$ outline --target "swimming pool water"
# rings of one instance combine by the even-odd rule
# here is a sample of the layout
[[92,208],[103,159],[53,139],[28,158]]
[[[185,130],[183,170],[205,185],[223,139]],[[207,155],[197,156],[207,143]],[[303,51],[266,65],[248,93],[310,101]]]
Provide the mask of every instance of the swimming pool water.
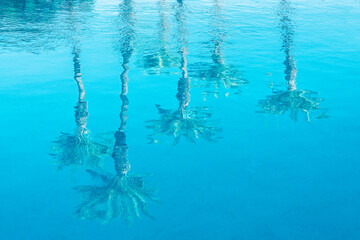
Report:
[[325,239],[360,240],[360,150],[360,99],[360,2],[356,0],[337,1],[279,0],[238,1],[232,0],[36,0],[0,0],[0,142],[1,150],[0,173],[0,239],[70,239],[239,240]]

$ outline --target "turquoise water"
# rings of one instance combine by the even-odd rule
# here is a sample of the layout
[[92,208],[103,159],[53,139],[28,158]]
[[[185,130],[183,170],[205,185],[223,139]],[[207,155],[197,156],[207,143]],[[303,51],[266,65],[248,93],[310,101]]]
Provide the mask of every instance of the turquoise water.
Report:
[[1,150],[0,173],[0,239],[113,239],[196,240],[200,239],[295,240],[356,240],[360,239],[360,151],[360,121],[360,2],[356,0],[339,1],[273,0],[266,1],[204,0],[200,1],[64,0],[0,0],[0,142]]

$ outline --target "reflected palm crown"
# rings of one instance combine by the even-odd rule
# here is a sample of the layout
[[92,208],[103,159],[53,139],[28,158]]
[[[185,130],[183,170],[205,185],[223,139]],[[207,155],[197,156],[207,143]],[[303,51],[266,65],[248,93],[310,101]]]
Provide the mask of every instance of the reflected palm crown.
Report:
[[[224,60],[222,56],[222,43],[217,41],[214,45],[215,45],[212,55],[212,63],[208,64],[207,63],[203,63],[195,65],[191,75],[203,82],[200,82],[200,86],[209,89],[215,89],[215,97],[218,95],[218,91],[216,89],[222,89],[220,88],[229,89],[240,89],[240,87],[248,83],[247,80],[243,79],[242,74],[234,65],[227,65]],[[210,91],[205,91],[206,96],[206,93],[210,93]]]
[[[295,61],[292,52],[294,29],[294,25],[291,19],[292,10],[289,0],[281,0],[279,6],[280,26],[283,43],[282,47],[285,54],[285,59],[284,63],[285,69],[285,77],[287,84],[287,91],[275,91],[275,94],[269,96],[264,100],[260,100],[259,104],[265,113],[281,115],[289,111],[292,120],[297,121],[299,112],[305,113],[307,121],[310,121],[309,112],[320,109],[319,103],[323,100],[315,96],[318,94],[312,91],[304,90],[297,90],[295,79],[296,81],[297,70]],[[324,119],[326,116],[324,113],[323,115]]]
[[75,119],[77,127],[74,134],[65,133],[61,133],[61,136],[54,142],[55,144],[52,148],[54,157],[55,157],[60,168],[68,166],[75,166],[84,165],[90,167],[100,167],[102,162],[102,157],[107,154],[108,149],[106,146],[93,141],[88,129],[86,128],[88,113],[88,104],[85,100],[85,90],[81,78],[80,64],[79,57],[80,51],[78,47],[74,47],[73,53],[74,71],[74,78],[78,87],[78,99],[77,104],[75,107]]
[[123,42],[120,44],[123,61],[122,66],[123,70],[121,74],[122,90],[120,95],[122,102],[120,117],[121,123],[119,129],[115,133],[115,142],[112,155],[115,167],[115,174],[110,174],[88,170],[88,173],[94,178],[100,180],[101,185],[81,186],[74,188],[83,195],[84,199],[83,203],[79,205],[76,214],[82,218],[89,219],[97,219],[106,222],[121,217],[130,223],[134,218],[140,217],[141,213],[147,216],[151,217],[147,210],[147,200],[157,200],[154,196],[155,190],[146,186],[144,182],[145,175],[132,175],[128,173],[130,170],[130,164],[128,158],[128,146],[126,142],[126,135],[125,131],[127,118],[127,111],[129,102],[127,97],[128,87],[128,75],[129,68],[128,64],[133,51],[131,43],[133,36],[132,11],[132,6],[131,1],[126,1],[120,6],[122,11],[120,14],[124,19],[124,31],[130,33],[130,36],[126,36],[122,38]]
[[76,214],[82,218],[87,219],[97,219],[104,222],[121,217],[125,219],[128,222],[132,222],[134,217],[140,217],[141,213],[149,217],[154,218],[147,212],[147,198],[156,201],[153,197],[154,190],[144,187],[144,178],[147,175],[116,175],[104,174],[88,170],[88,172],[95,178],[99,179],[103,185],[99,186],[80,186],[75,189],[84,196],[85,200],[77,209]]
[[[174,138],[174,143],[178,144],[182,136],[191,142],[195,142],[201,138],[211,142],[217,140],[217,135],[221,130],[217,127],[213,126],[208,120],[212,118],[212,114],[207,107],[190,107],[186,104],[187,105],[183,104],[183,100],[179,100],[180,104],[179,108],[174,111],[161,108],[160,105],[156,105],[156,107],[160,116],[160,120],[152,120],[147,122],[151,124],[146,127],[151,129],[155,132],[149,135],[150,143],[156,143],[161,135],[170,136]],[[181,85],[181,79],[178,84]]]
[[315,110],[320,109],[319,102],[323,100],[316,97],[317,93],[305,90],[299,90],[293,89],[295,90],[281,91],[279,92],[267,97],[267,99],[259,101],[259,104],[262,108],[265,113],[268,113],[281,115],[288,111],[290,112],[290,116],[292,120],[297,121],[298,117],[297,116],[299,112],[304,112],[308,121],[310,121],[309,112]]
[[184,36],[185,31],[184,24],[183,3],[178,1],[176,19],[178,23],[179,35],[180,39],[179,41],[181,45],[179,51],[181,58],[181,64],[180,68],[182,73],[182,76],[178,82],[178,91],[176,96],[179,102],[179,107],[174,111],[161,108],[160,105],[156,105],[160,118],[159,120],[152,120],[148,121],[149,125],[147,127],[155,132],[149,135],[151,143],[159,142],[158,137],[162,135],[174,137],[174,143],[177,144],[180,140],[182,136],[192,142],[194,142],[200,138],[210,141],[216,141],[216,136],[220,129],[214,126],[208,121],[212,115],[208,108],[204,107],[189,107],[190,99],[190,80],[188,76],[187,65],[187,42]]

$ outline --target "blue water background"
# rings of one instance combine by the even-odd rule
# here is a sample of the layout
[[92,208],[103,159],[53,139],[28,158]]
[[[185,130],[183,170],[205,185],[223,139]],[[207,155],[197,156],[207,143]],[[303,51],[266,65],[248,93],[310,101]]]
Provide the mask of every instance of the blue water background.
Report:
[[[122,1],[72,1],[75,7],[71,15],[61,1],[54,1],[56,6],[52,10],[45,4],[21,10],[21,6],[6,4],[12,1],[1,0],[0,15],[0,133],[1,158],[0,165],[0,239],[183,239],[273,239],[360,240],[360,149],[360,99],[360,2],[355,0],[341,1],[184,1],[182,7],[175,1],[130,1],[133,11],[132,54],[130,58],[128,76],[129,102],[126,130],[131,173],[152,173],[146,182],[157,188],[161,203],[149,202],[148,209],[155,220],[143,216],[129,225],[119,218],[104,224],[96,220],[83,220],[73,214],[82,200],[73,187],[93,182],[83,167],[71,167],[60,170],[49,153],[60,132],[75,132],[74,109],[78,96],[74,75],[73,50],[75,42],[80,49],[81,72],[88,105],[87,127],[94,136],[110,133],[111,138],[120,125],[122,56],[119,42],[124,42],[128,34],[121,10]],[[149,120],[159,119],[157,104],[166,109],[176,109],[179,104],[177,98],[178,82],[182,75],[179,50],[182,43],[180,37],[186,40],[191,97],[190,106],[208,107],[214,124],[222,129],[216,142],[210,142],[200,139],[194,143],[182,138],[176,145],[173,138],[163,135],[157,144],[149,144],[150,129],[146,128]],[[281,2],[291,4],[292,42],[291,49],[297,68],[296,88],[315,91],[321,100],[319,111],[310,114],[310,123],[304,113],[299,113],[297,121],[291,119],[289,112],[281,115],[260,112],[259,102],[277,90],[286,90],[283,39],[279,13]],[[205,88],[190,70],[198,63],[211,63],[212,40],[213,36],[223,36],[222,53],[225,62],[236,67],[247,83],[235,89]],[[142,62],[146,54],[159,51],[160,14],[166,15],[169,52],[174,56],[174,66],[159,68],[144,68]],[[113,172],[113,159],[109,157],[104,160],[106,169]],[[176,14],[182,14],[180,23]]]

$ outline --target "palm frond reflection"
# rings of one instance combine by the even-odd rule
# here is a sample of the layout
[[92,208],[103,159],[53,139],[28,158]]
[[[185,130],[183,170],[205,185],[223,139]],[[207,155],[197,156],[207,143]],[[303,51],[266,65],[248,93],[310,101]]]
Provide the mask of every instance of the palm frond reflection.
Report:
[[296,90],[281,91],[269,96],[264,100],[259,100],[259,106],[264,110],[261,112],[273,114],[280,115],[290,111],[290,118],[295,121],[299,120],[298,119],[298,113],[301,112],[305,113],[307,121],[310,121],[310,112],[316,110],[320,109],[319,103],[323,100],[317,97],[317,93],[315,92],[304,90],[298,90],[294,89]]
[[148,74],[156,74],[165,73],[164,69],[175,67],[179,59],[175,56],[172,47],[171,49],[170,38],[171,33],[169,19],[169,3],[165,0],[158,0],[157,5],[158,21],[155,26],[155,36],[150,38],[144,45],[143,50],[140,50],[142,56],[138,62],[138,65],[145,69]]
[[211,12],[211,32],[210,48],[211,50],[211,62],[200,62],[191,66],[190,71],[190,75],[194,78],[198,80],[197,85],[205,89],[204,92],[205,97],[212,94],[217,98],[222,88],[226,91],[225,95],[227,96],[230,90],[234,90],[235,93],[239,93],[241,89],[241,86],[245,85],[249,82],[244,77],[244,73],[239,70],[235,65],[226,63],[223,52],[224,46],[223,47],[227,34],[227,22],[222,11],[222,3],[218,0],[214,0]]
[[180,64],[181,76],[178,82],[178,87],[176,97],[179,103],[177,110],[167,110],[158,105],[156,107],[160,116],[160,119],[148,121],[147,128],[153,131],[149,136],[150,143],[157,143],[161,136],[168,136],[174,138],[174,143],[177,144],[180,140],[183,137],[191,142],[195,142],[200,139],[203,139],[211,142],[217,139],[217,134],[221,131],[220,128],[216,127],[216,123],[211,121],[212,114],[208,107],[193,107],[189,106],[190,100],[190,96],[191,82],[188,76],[188,62],[187,58],[188,50],[188,46],[186,36],[186,29],[185,22],[186,18],[184,5],[181,1],[176,4],[176,10],[175,17],[177,24],[178,33],[179,53],[181,59]]
[[108,147],[102,144],[93,141],[90,132],[87,128],[88,107],[88,103],[85,99],[85,90],[81,79],[80,58],[80,50],[76,45],[73,50],[74,74],[74,80],[76,81],[78,89],[78,100],[75,109],[75,115],[76,129],[74,134],[66,133],[62,133],[54,143],[52,150],[52,154],[60,168],[72,166],[73,167],[78,166],[97,167],[101,167],[103,157],[108,153]]
[[74,188],[83,196],[84,200],[78,207],[76,213],[80,217],[86,219],[96,219],[105,222],[119,218],[123,219],[127,222],[131,222],[142,215],[152,217],[147,210],[147,204],[149,200],[153,201],[157,200],[155,196],[156,190],[144,184],[146,175],[138,174],[140,175],[129,174],[130,168],[130,164],[128,156],[128,147],[126,139],[127,136],[126,131],[127,113],[129,102],[127,97],[128,89],[128,73],[130,69],[128,65],[133,52],[132,42],[134,38],[134,25],[132,1],[125,1],[120,7],[121,11],[120,13],[124,30],[129,34],[120,38],[120,51],[123,60],[122,65],[122,72],[120,76],[122,87],[120,98],[122,102],[120,113],[120,126],[114,135],[115,140],[112,155],[114,162],[115,174],[112,174],[90,170],[86,171],[96,180],[99,180],[99,185],[93,185],[81,186]]
[[[317,97],[317,92],[306,90],[298,90],[296,84],[297,69],[293,54],[293,49],[294,41],[293,39],[295,26],[292,20],[292,15],[294,10],[291,6],[290,0],[281,0],[280,2],[278,15],[280,19],[280,26],[282,42],[282,48],[285,54],[284,67],[285,78],[287,87],[286,91],[274,91],[274,94],[269,96],[264,100],[259,100],[259,105],[263,113],[268,113],[277,115],[281,115],[287,112],[290,112],[290,118],[295,121],[298,121],[298,112],[303,112],[305,115],[308,122],[310,122],[310,112],[321,109],[320,106],[321,98]],[[324,112],[316,118],[326,118],[326,110],[323,108]]]
[[178,144],[182,136],[191,142],[195,142],[201,138],[211,142],[217,141],[217,135],[220,131],[220,129],[210,124],[209,124],[208,120],[212,118],[212,114],[207,107],[188,107],[183,109],[179,109],[174,111],[163,109],[157,104],[157,109],[160,116],[160,120],[155,120],[149,121],[150,125],[147,127],[155,132],[148,136],[151,142],[152,143],[156,143],[161,135],[169,136],[174,138],[174,143]]

